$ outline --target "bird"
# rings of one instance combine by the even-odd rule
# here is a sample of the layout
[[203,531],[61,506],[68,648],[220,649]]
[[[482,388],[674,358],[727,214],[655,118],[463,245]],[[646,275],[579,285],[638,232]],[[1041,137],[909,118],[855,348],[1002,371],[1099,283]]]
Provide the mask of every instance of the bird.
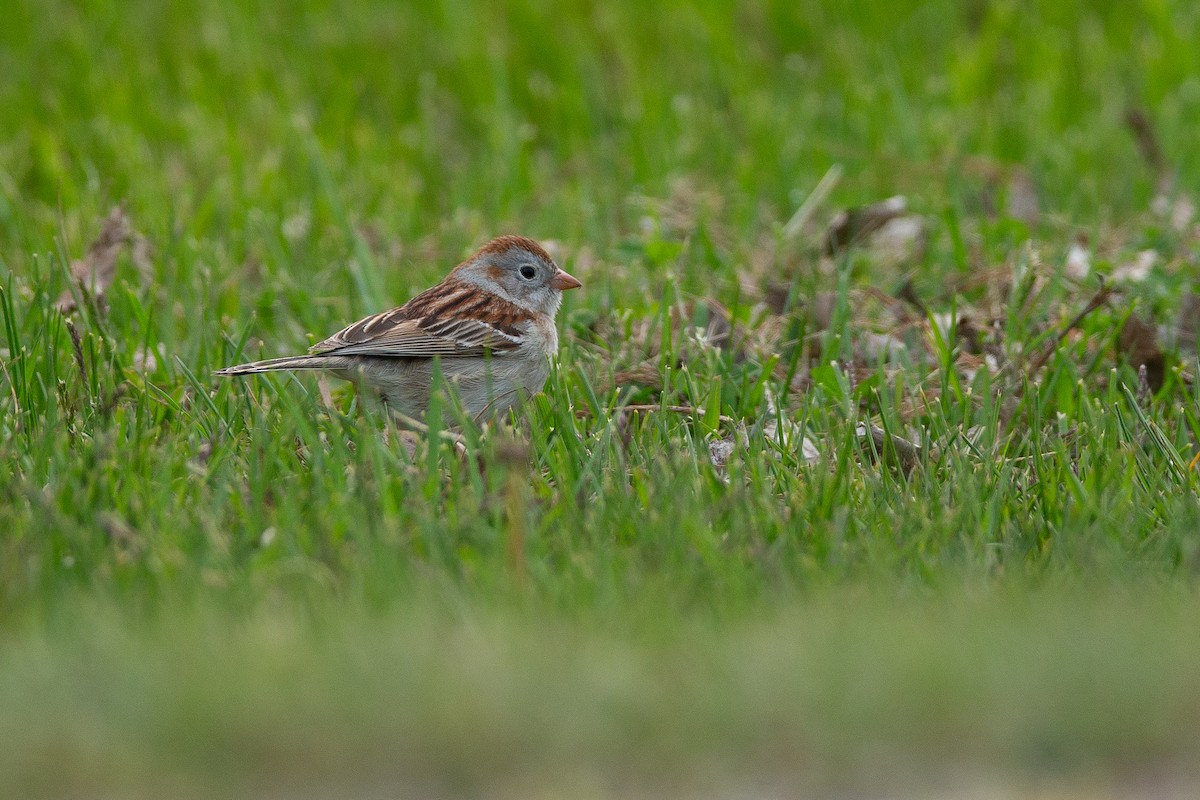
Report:
[[417,421],[425,418],[433,391],[435,368],[454,391],[464,413],[475,422],[502,416],[544,386],[559,345],[555,319],[564,291],[582,287],[581,282],[560,268],[542,246],[526,236],[503,235],[488,242],[450,272],[441,282],[393,309],[362,318],[310,348],[308,354],[254,361],[217,370],[217,376],[241,376],[275,371],[324,370],[376,393],[388,410]]

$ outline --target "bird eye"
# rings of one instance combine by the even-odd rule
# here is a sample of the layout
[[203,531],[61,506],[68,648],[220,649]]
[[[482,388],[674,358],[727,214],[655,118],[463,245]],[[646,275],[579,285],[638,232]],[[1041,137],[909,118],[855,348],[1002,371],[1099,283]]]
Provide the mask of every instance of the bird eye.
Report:
[[524,265],[519,269],[519,273],[522,278],[526,280],[531,280],[536,276],[536,271],[534,267],[530,265]]

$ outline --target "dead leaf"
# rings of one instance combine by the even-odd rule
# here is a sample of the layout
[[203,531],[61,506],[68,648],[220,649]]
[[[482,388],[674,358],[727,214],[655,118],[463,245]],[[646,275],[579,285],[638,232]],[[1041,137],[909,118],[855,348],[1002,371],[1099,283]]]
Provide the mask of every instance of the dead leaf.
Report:
[[776,444],[780,447],[791,450],[800,449],[800,460],[809,465],[817,463],[821,457],[820,452],[814,442],[806,436],[803,428],[798,424],[784,417],[781,424],[777,419],[771,419],[764,425],[763,434],[765,439]]
[[1134,313],[1128,317],[1120,332],[1120,348],[1128,363],[1141,373],[1144,369],[1146,386],[1156,393],[1162,386],[1165,374],[1165,358],[1158,342],[1158,333],[1155,326]]
[[964,314],[958,317],[955,329],[955,344],[965,353],[979,356],[983,351],[983,340],[985,333],[970,315]]
[[838,213],[829,224],[826,234],[825,251],[827,255],[832,255],[853,244],[874,231],[878,230],[890,221],[904,215],[907,209],[907,199],[902,196],[896,196],[868,205],[847,209]]
[[924,319],[928,317],[930,312],[924,301],[920,298],[915,285],[912,279],[908,277],[896,293],[896,298],[905,302],[915,310],[920,319]]
[[661,390],[663,385],[661,373],[656,361],[645,361],[628,370],[617,371],[613,377],[613,388],[630,385],[637,385],[644,386],[656,391]]
[[709,442],[709,450],[710,460],[714,468],[722,471],[739,444],[739,440],[745,438],[744,428],[732,434]]
[[870,457],[880,456],[885,464],[898,467],[907,473],[912,472],[924,459],[923,448],[901,437],[889,434],[880,427],[873,425],[859,424],[855,431],[864,444],[869,440],[870,444],[862,449]]
[[914,214],[907,214],[887,220],[876,230],[868,234],[868,246],[873,260],[885,266],[896,267],[909,262],[923,260],[927,249],[928,237],[924,218]]
[[[803,429],[797,423],[784,419],[782,427],[777,420],[773,419],[766,422],[763,427],[763,438],[778,448],[771,450],[777,458],[784,450],[799,450],[799,461],[811,465],[820,461],[821,455],[814,442],[805,435]],[[739,422],[735,430],[726,436],[710,441],[709,446],[710,460],[716,470],[723,472],[729,460],[739,448],[746,448],[750,445],[748,429],[745,422]]]
[[787,312],[791,304],[793,289],[793,283],[771,278],[767,283],[764,293],[764,302],[769,310],[774,314],[781,315]]
[[[133,234],[132,227],[123,207],[119,205],[113,208],[103,225],[100,233],[90,246],[84,258],[72,262],[72,280],[85,293],[95,298],[101,298],[109,288],[115,274],[116,260],[121,250],[131,242]],[[72,290],[66,289],[58,299],[55,305],[61,313],[68,314],[77,309]]]

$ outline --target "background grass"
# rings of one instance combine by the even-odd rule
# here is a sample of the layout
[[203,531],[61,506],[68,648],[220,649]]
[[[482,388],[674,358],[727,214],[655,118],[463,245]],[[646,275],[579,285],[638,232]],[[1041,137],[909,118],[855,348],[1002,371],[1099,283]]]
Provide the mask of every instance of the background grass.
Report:
[[[5,348],[0,390],[0,791],[6,795],[295,796],[385,793],[603,796],[857,790],[1064,781],[1085,796],[1141,792],[1193,778],[1197,752],[1197,531],[1195,347],[1169,354],[1165,387],[1148,398],[1116,341],[1131,308],[1163,323],[1175,318],[1195,274],[1196,235],[1147,211],[1162,179],[1139,155],[1125,110],[1146,108],[1179,196],[1196,193],[1200,7],[1185,2],[665,3],[373,3],[103,2],[14,4],[0,36],[0,266]],[[215,382],[209,372],[247,354],[282,355],[431,284],[476,244],[507,230],[556,241],[562,265],[586,283],[563,307],[561,366],[525,417],[530,466],[495,438],[468,433],[469,459],[442,445],[406,453],[346,391],[325,408],[311,379]],[[962,375],[960,342],[933,335],[933,364],[844,366],[862,332],[864,289],[894,294],[907,278],[932,309],[1000,308],[999,343],[1016,371]],[[817,215],[903,193],[928,227],[926,254],[898,267],[863,251],[821,261],[815,243],[784,238],[781,228],[834,163],[845,175]],[[1077,233],[1089,235],[1100,271],[1154,248],[1159,264],[1059,344],[1040,371],[1028,367],[1094,290],[1063,278],[1062,261]],[[146,250],[122,253],[107,299],[64,318],[53,304],[114,204],[122,203]],[[766,329],[758,303],[773,286],[789,297],[779,337],[745,357],[693,341],[711,297],[750,333]],[[876,464],[855,432],[861,422],[915,437],[935,451],[910,472]],[[709,443],[731,431],[744,420],[747,442],[723,470],[710,464]],[[804,299],[832,297],[820,358],[796,344],[818,328]],[[1005,212],[1012,176],[1029,176],[1041,214]],[[695,406],[698,414],[612,412],[628,402]],[[641,363],[653,373],[652,388],[613,379]],[[525,533],[521,567],[507,553],[515,529]],[[815,465],[802,458],[801,429],[821,453]]]

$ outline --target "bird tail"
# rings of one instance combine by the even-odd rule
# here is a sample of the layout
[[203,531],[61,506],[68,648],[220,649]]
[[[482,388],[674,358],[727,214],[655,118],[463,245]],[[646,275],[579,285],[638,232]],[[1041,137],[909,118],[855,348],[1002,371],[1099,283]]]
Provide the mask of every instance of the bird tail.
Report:
[[274,371],[327,369],[335,369],[343,366],[342,359],[316,355],[301,355],[256,361],[228,367],[214,372],[216,376],[233,376],[255,374]]

